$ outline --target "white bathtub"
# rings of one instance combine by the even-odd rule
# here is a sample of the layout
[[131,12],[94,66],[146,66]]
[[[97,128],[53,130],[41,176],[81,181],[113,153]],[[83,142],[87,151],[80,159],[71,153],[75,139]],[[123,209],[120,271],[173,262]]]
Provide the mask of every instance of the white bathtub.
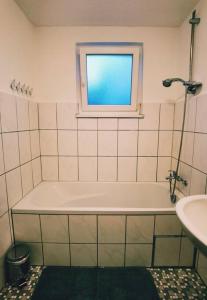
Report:
[[87,182],[42,182],[31,192],[22,199],[18,204],[13,207],[13,213],[21,213],[58,214],[79,214],[83,213],[92,214],[138,214],[170,214],[175,213],[175,206],[171,204],[169,196],[169,185],[164,183],[115,183]]

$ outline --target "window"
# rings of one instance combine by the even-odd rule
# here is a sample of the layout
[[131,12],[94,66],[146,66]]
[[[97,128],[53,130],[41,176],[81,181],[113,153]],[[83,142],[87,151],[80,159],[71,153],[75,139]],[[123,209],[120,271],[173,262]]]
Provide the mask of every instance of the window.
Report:
[[80,112],[137,112],[139,91],[138,89],[139,85],[140,55],[140,46],[109,46],[92,46],[90,47],[80,47],[80,67],[81,101],[81,105]]

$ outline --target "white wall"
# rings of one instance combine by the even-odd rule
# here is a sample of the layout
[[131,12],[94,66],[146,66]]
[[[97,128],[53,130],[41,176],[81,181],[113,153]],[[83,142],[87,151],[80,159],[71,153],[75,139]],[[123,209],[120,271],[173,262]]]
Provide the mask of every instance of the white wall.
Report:
[[27,84],[28,84],[32,87],[34,83],[33,80],[33,73],[32,66],[36,58],[34,58],[35,50],[35,30],[33,26],[27,19],[23,13],[19,8],[16,3],[12,0],[0,0],[0,90],[6,92],[11,92],[9,87],[11,80],[15,79]]
[[161,82],[164,78],[177,75],[177,67],[179,28],[163,28],[141,27],[40,27],[36,29],[37,33],[38,53],[38,60],[36,66],[36,98],[38,101],[51,102],[76,102],[76,73],[75,50],[75,46],[77,42],[112,42],[116,41],[123,42],[144,42],[144,73],[143,88],[144,102],[164,102],[174,99],[176,94],[176,87],[169,89],[163,88]]

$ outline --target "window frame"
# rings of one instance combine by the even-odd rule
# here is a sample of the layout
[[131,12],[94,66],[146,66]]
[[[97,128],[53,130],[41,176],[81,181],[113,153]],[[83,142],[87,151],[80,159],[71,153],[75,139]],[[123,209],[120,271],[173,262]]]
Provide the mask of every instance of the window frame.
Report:
[[[89,47],[81,47],[79,52],[80,58],[80,79],[81,103],[79,111],[84,113],[91,112],[98,112],[96,113],[105,112],[137,112],[138,108],[138,99],[140,74],[140,47],[136,46],[94,46]],[[87,55],[92,54],[115,54],[119,55],[122,54],[126,54],[133,55],[132,66],[131,94],[131,105],[88,105],[87,80]]]

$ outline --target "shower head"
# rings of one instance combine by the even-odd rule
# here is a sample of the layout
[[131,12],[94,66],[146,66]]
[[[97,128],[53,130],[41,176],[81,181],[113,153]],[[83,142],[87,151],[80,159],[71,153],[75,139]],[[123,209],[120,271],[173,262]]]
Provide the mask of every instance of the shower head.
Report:
[[170,87],[171,86],[173,82],[180,82],[184,84],[186,82],[182,79],[178,78],[167,78],[169,79],[165,79],[163,82],[163,86],[168,87]]
[[170,78],[166,79],[162,82],[164,87],[169,87],[173,84],[171,83],[177,82],[181,82],[186,88],[188,94],[192,94],[195,95],[199,90],[200,92],[201,86],[202,88],[202,83],[193,81],[184,81],[183,79],[179,78]]

